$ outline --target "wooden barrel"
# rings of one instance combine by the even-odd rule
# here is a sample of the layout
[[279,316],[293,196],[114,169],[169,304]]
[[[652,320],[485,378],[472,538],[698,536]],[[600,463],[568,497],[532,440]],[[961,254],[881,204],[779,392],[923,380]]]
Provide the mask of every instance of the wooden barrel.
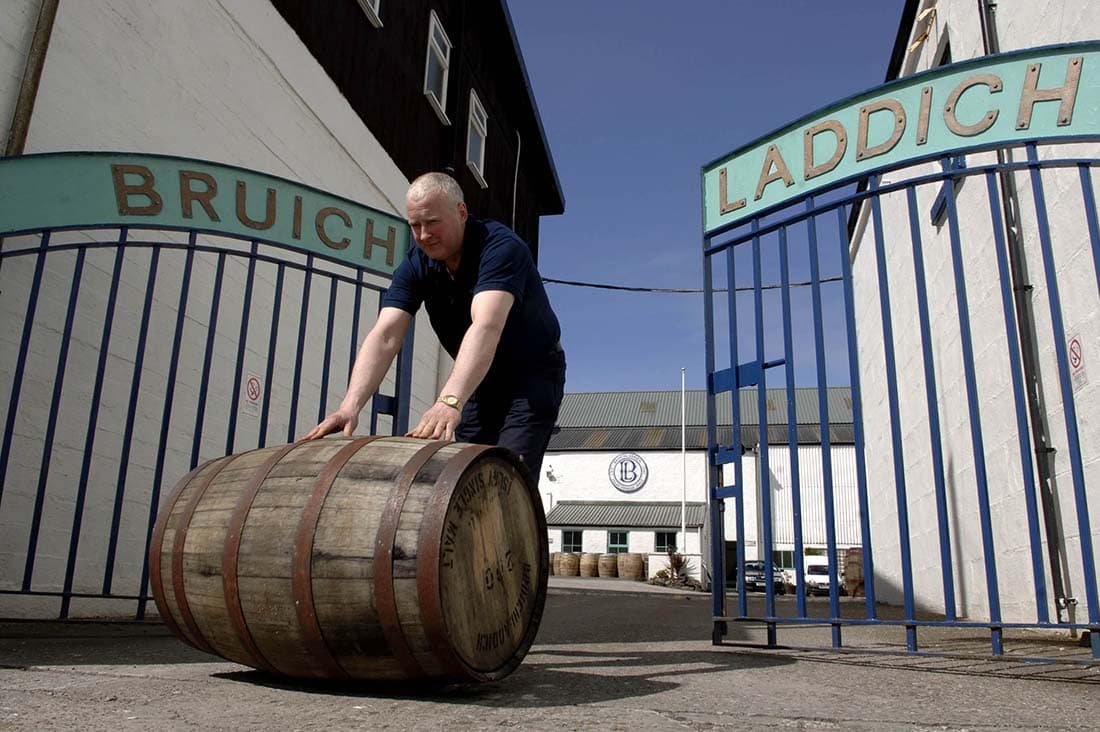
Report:
[[560,573],[560,558],[561,552],[552,552],[550,556],[550,575],[556,575]]
[[559,574],[563,576],[578,576],[579,572],[579,555],[575,553],[562,553],[560,557]]
[[638,580],[644,581],[646,579],[645,574],[644,557],[640,554],[634,553],[621,553],[617,555],[617,568],[618,576],[625,579]]
[[543,612],[548,572],[546,526],[540,498],[514,453],[498,448],[415,438],[329,438],[251,451],[207,462],[183,478],[161,508],[150,548],[151,588],[161,616],[176,634],[194,647],[255,668],[296,677],[340,679],[434,678],[481,681],[503,678],[519,665],[533,641]]
[[600,577],[618,577],[617,569],[618,559],[616,554],[603,554],[599,556],[598,567],[598,573]]
[[598,577],[598,565],[601,554],[595,553],[582,553],[579,565],[579,574],[583,577]]

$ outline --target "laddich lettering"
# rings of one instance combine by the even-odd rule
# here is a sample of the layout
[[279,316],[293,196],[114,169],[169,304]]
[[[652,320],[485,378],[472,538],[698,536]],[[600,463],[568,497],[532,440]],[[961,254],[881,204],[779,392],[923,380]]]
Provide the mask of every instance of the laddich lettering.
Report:
[[236,181],[236,212],[238,220],[247,227],[258,230],[268,230],[274,225],[276,218],[276,191],[271,188],[266,188],[265,213],[264,221],[255,221],[248,216],[246,208],[247,190],[246,184],[241,181]]
[[[203,172],[180,170],[180,183],[181,209],[184,218],[189,219],[193,218],[192,204],[196,201],[201,205],[210,221],[219,222],[220,218],[213,206],[211,199],[217,194],[217,181],[211,176]],[[197,191],[192,186],[192,182],[200,182],[205,186],[205,190]]]
[[325,230],[325,220],[331,216],[335,216],[341,219],[347,228],[351,229],[352,225],[351,220],[347,213],[341,209],[333,207],[328,207],[320,209],[317,214],[315,220],[315,227],[318,238],[327,246],[334,249],[345,249],[351,244],[350,239],[345,237],[338,242],[332,240],[327,234]]
[[[119,214],[127,216],[154,216],[160,214],[163,208],[163,200],[154,188],[155,180],[154,175],[147,167],[139,165],[113,164],[111,167],[115,193]],[[131,205],[131,196],[142,196],[149,202],[145,206]],[[142,179],[140,184],[127,183],[126,178],[128,176],[138,176]]]
[[[938,122],[933,115],[933,98],[937,93],[934,84],[920,87],[919,105],[907,111],[898,98],[886,97],[869,100],[858,107],[855,162],[863,163],[894,151],[906,135],[908,114],[915,114],[917,123],[913,139],[916,146],[928,145],[930,128]],[[950,93],[942,97],[942,131],[958,137],[973,139],[993,129],[1002,110],[1012,110],[1014,101],[1001,99],[1004,88],[1003,76],[992,73],[975,73],[963,79],[952,87],[940,86],[940,95],[950,87]],[[1084,61],[1084,56],[1068,59],[1064,80],[1059,86],[1038,88],[1042,63],[1029,63],[1020,91],[1016,130],[1021,131],[1031,128],[1034,105],[1045,102],[1059,102],[1056,125],[1063,127],[1072,124]],[[802,183],[839,169],[848,152],[848,131],[839,119],[830,118],[814,122],[802,131],[803,149]],[[780,181],[788,188],[796,184],[784,155],[793,153],[790,149],[780,149],[778,138],[765,148],[755,188],[754,201],[760,201],[773,183]],[[746,198],[736,196],[741,191],[731,191],[732,166],[750,165],[759,153],[748,153],[716,169],[717,185],[708,189],[717,195],[717,208],[720,216],[726,216],[746,207]],[[979,116],[975,116],[973,95],[981,94],[978,87],[985,87],[990,105]],[[891,115],[893,124],[885,139],[869,139],[881,135],[886,126],[881,124],[872,132],[872,120]],[[820,160],[828,149],[825,134],[830,132],[836,143],[827,159]],[[967,102],[964,120],[959,117],[959,104],[966,97]],[[773,191],[768,197],[774,201],[783,199]],[[844,176],[855,172],[849,167],[845,169]]]

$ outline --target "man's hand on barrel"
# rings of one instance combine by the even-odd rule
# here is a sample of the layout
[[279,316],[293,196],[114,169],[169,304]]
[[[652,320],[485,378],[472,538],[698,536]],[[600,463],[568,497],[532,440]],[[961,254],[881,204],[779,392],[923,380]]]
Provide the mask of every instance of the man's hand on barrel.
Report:
[[418,438],[453,440],[456,429],[460,421],[461,415],[460,410],[441,401],[437,401],[432,407],[425,412],[416,428],[408,432],[406,436]]
[[345,436],[351,437],[358,423],[358,413],[341,408],[330,414],[303,438],[309,440],[317,439],[341,430]]

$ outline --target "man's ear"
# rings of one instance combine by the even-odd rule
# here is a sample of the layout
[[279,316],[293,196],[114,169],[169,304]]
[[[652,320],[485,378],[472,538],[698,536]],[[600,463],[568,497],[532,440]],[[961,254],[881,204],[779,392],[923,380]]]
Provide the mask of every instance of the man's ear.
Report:
[[465,202],[458,202],[458,212],[461,221],[464,225],[468,217],[468,210]]

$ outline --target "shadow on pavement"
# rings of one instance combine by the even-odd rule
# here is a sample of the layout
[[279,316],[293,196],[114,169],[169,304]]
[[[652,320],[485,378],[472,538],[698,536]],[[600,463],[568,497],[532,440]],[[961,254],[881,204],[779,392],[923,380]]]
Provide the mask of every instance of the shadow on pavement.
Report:
[[680,688],[683,676],[734,671],[747,671],[790,664],[794,660],[777,656],[734,651],[650,651],[629,649],[625,651],[534,651],[515,673],[501,681],[481,684],[444,684],[428,682],[371,682],[343,683],[295,681],[257,671],[214,674],[216,678],[272,688],[345,697],[411,699],[493,707],[534,708],[569,706],[643,697]]

